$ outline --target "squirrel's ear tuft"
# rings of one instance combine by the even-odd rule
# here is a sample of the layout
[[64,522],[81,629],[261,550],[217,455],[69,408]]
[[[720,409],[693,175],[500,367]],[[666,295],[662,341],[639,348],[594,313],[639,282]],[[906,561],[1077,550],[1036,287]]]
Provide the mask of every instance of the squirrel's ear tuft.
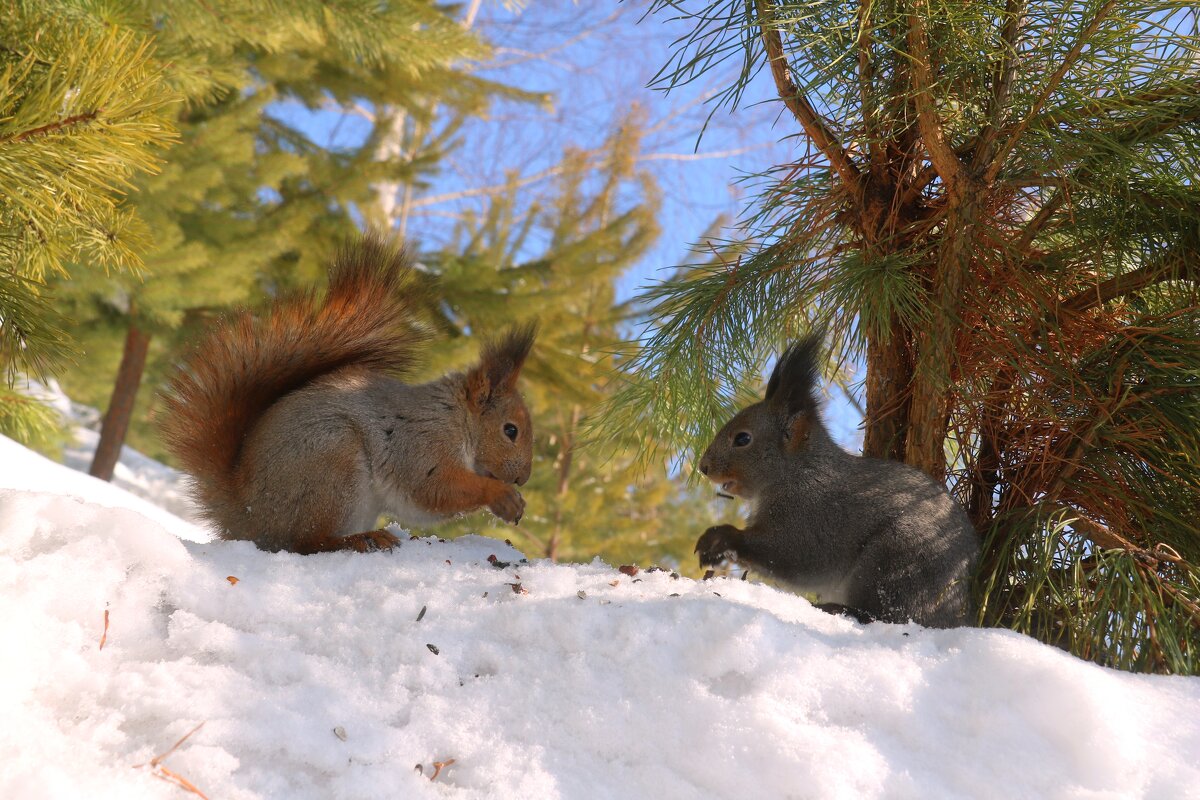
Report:
[[816,390],[820,375],[818,358],[824,337],[819,333],[813,333],[788,347],[779,358],[769,380],[766,392],[766,400],[789,416],[802,412],[814,415],[818,409]]
[[486,377],[490,395],[502,394],[514,391],[520,371],[530,352],[537,334],[537,324],[533,322],[511,328],[499,337],[484,344],[481,353],[480,362],[476,370]]

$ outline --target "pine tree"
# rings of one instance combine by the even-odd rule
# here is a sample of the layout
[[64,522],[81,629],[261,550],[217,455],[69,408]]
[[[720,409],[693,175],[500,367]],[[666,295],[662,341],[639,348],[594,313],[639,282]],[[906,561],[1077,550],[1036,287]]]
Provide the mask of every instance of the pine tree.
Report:
[[154,245],[146,254],[147,269],[139,276],[73,283],[59,292],[77,322],[73,329],[89,352],[87,364],[63,382],[73,397],[108,408],[91,472],[109,478],[130,424],[137,444],[156,454],[160,451],[150,423],[155,389],[174,356],[195,331],[225,309],[318,278],[328,253],[353,231],[353,210],[373,197],[375,181],[412,179],[436,165],[437,153],[428,149],[406,162],[376,158],[373,143],[382,133],[378,126],[359,147],[335,148],[312,141],[286,113],[284,102],[317,109],[417,102],[428,93],[452,94],[479,103],[470,90],[455,83],[452,62],[483,51],[478,41],[430,3],[291,2],[264,20],[259,3],[223,0],[201,5],[161,2],[124,9],[121,23],[137,29],[153,25],[161,53],[172,56],[169,77],[188,101],[176,120],[183,138],[162,174],[141,182],[133,201],[154,232]]
[[[447,334],[431,352],[430,369],[436,373],[473,359],[480,338],[521,320],[538,319],[538,341],[522,375],[522,390],[534,421],[535,440],[533,477],[523,489],[528,511],[517,529],[496,529],[533,555],[565,560],[589,560],[597,555],[615,563],[681,563],[684,549],[690,550],[695,525],[680,522],[699,504],[687,486],[661,466],[647,471],[636,456],[641,434],[632,430],[601,443],[589,442],[588,417],[615,388],[612,358],[637,346],[624,340],[628,311],[615,299],[615,280],[641,257],[657,236],[658,189],[649,174],[637,167],[642,122],[636,110],[619,124],[601,151],[569,151],[558,166],[558,180],[533,202],[515,182],[477,217],[469,214],[461,221],[454,248],[422,258],[436,280],[435,327]],[[440,527],[443,536],[479,530],[475,516]]]
[[149,233],[144,222],[121,200],[137,175],[158,170],[162,150],[175,140],[170,115],[178,96],[166,80],[151,38],[139,31],[94,25],[83,3],[28,0],[0,3],[0,175],[0,348],[0,368],[5,380],[0,389],[0,431],[26,439],[45,433],[55,423],[52,413],[12,387],[18,373],[44,379],[75,353],[65,323],[46,294],[47,279],[56,275],[137,271]]
[[658,326],[631,370],[636,382],[613,407],[670,441],[678,418],[694,420],[680,446],[702,443],[750,365],[756,371],[783,341],[819,323],[831,331],[836,356],[865,362],[865,454],[902,460],[946,481],[986,540],[980,583],[984,623],[1008,625],[1102,662],[1131,669],[1188,672],[1200,670],[1200,395],[1200,309],[1196,288],[1200,233],[1200,44],[1192,2],[994,0],[971,3],[888,0],[871,4],[713,1],[699,8],[657,0],[654,12],[675,14],[692,26],[662,77],[667,87],[688,82],[727,58],[741,58],[743,69],[716,102],[736,109],[762,72],[809,152],[768,175],[741,234],[752,247],[745,256],[657,288]]

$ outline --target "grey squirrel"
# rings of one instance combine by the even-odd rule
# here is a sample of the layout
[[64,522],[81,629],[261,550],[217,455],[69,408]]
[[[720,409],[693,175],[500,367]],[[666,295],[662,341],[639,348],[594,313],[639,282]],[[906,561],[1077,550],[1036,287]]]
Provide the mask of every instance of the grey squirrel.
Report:
[[814,334],[790,346],[779,359],[768,382],[765,399],[742,410],[720,430],[699,461],[700,471],[727,493],[748,499],[753,507],[745,531],[726,524],[708,528],[694,547],[702,566],[716,565],[728,557],[804,592],[817,593],[825,611],[848,613],[862,621],[916,622],[937,628],[968,624],[971,613],[969,583],[979,550],[978,538],[964,511],[939,484],[917,469],[892,461],[853,456],[833,442],[821,420],[816,392],[819,375],[817,357],[823,337]]
[[370,233],[342,250],[331,265],[328,290],[321,299],[313,291],[278,299],[261,319],[244,310],[214,327],[193,350],[169,384],[161,426],[168,448],[192,477],[194,494],[203,514],[226,539],[250,540],[263,550],[308,553],[347,549],[363,551],[392,547],[397,537],[375,527],[380,514],[390,513],[403,523],[425,524],[483,506],[513,525],[519,522],[526,504],[517,488],[531,476],[533,426],[515,382],[536,338],[534,326],[517,327],[483,346],[479,362],[467,370],[414,386],[400,381],[428,336],[416,321],[419,298],[407,252]]

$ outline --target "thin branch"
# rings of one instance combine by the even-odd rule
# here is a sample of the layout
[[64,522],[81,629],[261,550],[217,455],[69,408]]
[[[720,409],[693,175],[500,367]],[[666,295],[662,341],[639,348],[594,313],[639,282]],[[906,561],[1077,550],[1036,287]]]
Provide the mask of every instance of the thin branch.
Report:
[[104,109],[97,109],[92,111],[67,117],[59,121],[28,130],[10,134],[0,137],[0,144],[25,141],[39,136],[51,134],[70,126],[93,121],[102,113]]
[[477,15],[482,4],[482,0],[470,0],[470,4],[466,10],[462,19],[461,24],[464,29],[470,29],[474,24]]
[[771,71],[779,96],[801,125],[809,138],[825,157],[844,184],[852,188],[857,188],[861,176],[858,168],[842,146],[824,118],[819,114],[792,80],[790,67],[785,54],[778,25],[768,0],[755,0],[761,33]]
[[635,162],[662,161],[691,161],[711,159],[716,158],[725,159],[773,146],[772,142],[765,142],[759,144],[724,150],[701,153],[654,153],[638,156]]
[[993,77],[992,93],[989,99],[988,121],[985,128],[980,135],[978,145],[974,154],[973,167],[977,169],[992,158],[1002,116],[1010,95],[1017,59],[1017,48],[1016,44],[1020,31],[1020,25],[1025,13],[1026,0],[1007,0],[1005,12],[1006,18],[1001,35],[1003,54],[997,64]]
[[[567,173],[573,169],[592,170],[602,168],[607,161],[607,157],[584,163],[581,167],[558,165],[550,167],[512,181],[432,195],[412,200],[410,208],[416,209],[474,197],[492,196],[511,188],[520,188]],[[692,161],[719,158],[729,158],[769,146],[771,143],[704,153],[651,153],[639,155],[634,159],[635,163],[654,161]]]
[[1036,188],[1054,187],[1061,189],[1067,185],[1067,179],[1056,175],[1050,175],[1030,174],[1032,175],[1019,176],[1005,182],[1007,185],[1015,189]]
[[907,205],[915,202],[920,195],[932,182],[938,178],[938,171],[933,164],[928,164],[917,174],[907,188],[901,199],[901,205]]
[[858,50],[858,78],[860,101],[865,128],[865,134],[871,173],[877,177],[881,176],[886,168],[885,146],[880,140],[877,110],[871,96],[874,79],[874,69],[871,59],[871,8],[873,0],[860,0],[857,16],[858,29],[856,43]]
[[1108,0],[1080,35],[1055,72],[1051,75],[1042,92],[1025,117],[1014,129],[1000,149],[995,153],[984,177],[985,185],[993,182],[1016,144],[1035,118],[1041,113],[1043,107],[1101,25],[1117,4],[1117,0]]
[[1061,505],[1056,507],[1059,512],[1075,518],[1069,524],[1075,532],[1087,537],[1098,547],[1105,549],[1120,549],[1135,553],[1144,552],[1143,548],[1106,526],[1079,516],[1080,512],[1069,506]]
[[957,154],[947,141],[933,101],[933,77],[929,58],[927,33],[922,15],[927,9],[925,0],[914,0],[908,19],[907,41],[909,46],[911,74],[919,129],[932,163],[938,175],[952,192],[960,191],[964,169]]
[[1174,248],[1162,254],[1158,259],[1134,270],[1106,279],[1094,287],[1078,293],[1061,304],[1060,311],[1077,314],[1102,305],[1114,299],[1140,290],[1154,284],[1170,280],[1182,279],[1195,281],[1200,279],[1200,272],[1197,268],[1197,263],[1200,259],[1200,253]]
[[[619,19],[621,15],[629,10],[627,6],[617,8],[606,17],[590,27],[546,49],[535,52],[531,52],[509,47],[499,47],[494,50],[495,56],[506,55],[517,56],[506,61],[496,61],[481,65],[481,70],[496,70],[509,68],[533,61],[544,61],[552,64],[550,56],[569,48],[578,43],[596,35],[597,31]],[[479,0],[472,0],[478,4]]]
[[364,103],[360,101],[355,101],[351,103],[344,103],[331,99],[326,99],[321,104],[321,109],[324,111],[332,112],[344,115],[358,115],[372,123],[376,122],[376,116],[375,111],[370,108]]
[[1066,201],[1068,193],[1067,189],[1068,185],[1065,180],[1057,191],[1042,207],[1026,226],[1014,244],[1015,252],[1025,252],[1038,235]]
[[[703,92],[699,92],[689,99],[671,107],[666,114],[652,125],[644,129],[643,134],[646,138],[665,129],[670,129],[674,134],[676,126],[672,126],[674,120],[681,117],[686,113],[696,108],[704,106],[720,93],[715,89],[708,89]],[[691,137],[690,133],[686,136]]]

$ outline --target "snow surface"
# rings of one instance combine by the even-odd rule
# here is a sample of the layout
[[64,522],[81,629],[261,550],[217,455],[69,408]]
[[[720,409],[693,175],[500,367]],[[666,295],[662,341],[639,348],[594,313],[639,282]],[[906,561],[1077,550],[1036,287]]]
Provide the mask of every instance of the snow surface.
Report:
[[[849,798],[1173,798],[1200,797],[1200,678],[1136,676],[1097,667],[1011,632],[855,623],[818,612],[804,600],[752,582],[675,580],[667,572],[624,574],[605,564],[521,563],[521,555],[495,538],[407,539],[394,553],[300,555],[259,553],[250,544],[203,540],[208,534],[144,501],[0,440],[0,798],[195,798],[165,778],[180,775],[210,798]],[[201,722],[203,726],[154,766],[145,766]],[[433,780],[435,763],[455,759]]]
[[[186,480],[183,474],[125,445],[122,449],[111,483],[137,496],[151,501],[154,505],[190,522],[197,522],[197,514],[186,490]],[[99,439],[100,413],[97,409],[71,400],[55,379],[44,383],[23,377],[18,379],[20,391],[41,401],[59,414],[72,439],[64,449],[62,461],[70,468],[87,474]],[[202,541],[212,537],[204,532]]]

